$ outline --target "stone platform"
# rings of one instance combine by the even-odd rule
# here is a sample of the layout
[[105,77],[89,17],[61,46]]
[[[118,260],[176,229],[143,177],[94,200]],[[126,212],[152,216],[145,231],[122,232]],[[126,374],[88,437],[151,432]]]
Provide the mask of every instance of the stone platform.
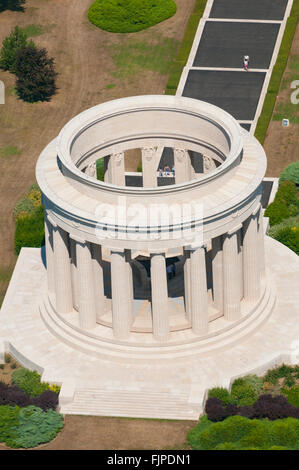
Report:
[[[40,310],[47,292],[45,267],[42,261],[41,250],[32,248],[22,249],[0,313],[0,338],[2,342],[2,351],[10,352],[18,361],[28,368],[39,370],[44,380],[61,384],[60,409],[63,414],[77,414],[142,417],[177,419],[197,419],[202,411],[206,390],[214,386],[228,386],[234,378],[250,372],[262,373],[272,365],[284,362],[299,363],[299,326],[298,257],[290,250],[267,236],[265,244],[268,273],[268,301],[257,318],[246,331],[235,329],[234,336],[223,340],[220,348],[204,348],[196,347],[182,355],[176,354],[176,345],[172,346],[173,359],[157,352],[157,360],[147,360],[146,355],[138,360],[116,360],[113,355],[90,354],[89,350],[82,351],[75,340],[71,347],[49,330],[42,318]],[[46,311],[42,309],[43,317]]]

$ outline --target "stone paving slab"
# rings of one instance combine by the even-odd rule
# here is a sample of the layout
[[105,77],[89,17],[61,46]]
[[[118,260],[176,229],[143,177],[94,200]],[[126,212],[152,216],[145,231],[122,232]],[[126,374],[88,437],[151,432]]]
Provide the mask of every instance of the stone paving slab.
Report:
[[287,3],[287,0],[218,0],[214,0],[210,15],[211,18],[247,19],[266,20],[282,20],[283,18]]
[[200,67],[208,67],[243,68],[243,55],[249,55],[250,59],[250,68],[255,69],[264,69],[269,67],[274,47],[280,27],[280,23],[255,23],[221,22],[215,22],[207,21],[194,59],[193,66]]
[[183,93],[184,96],[205,101],[220,107],[232,115],[238,120],[253,120],[254,118],[265,77],[265,73],[260,72],[230,71],[196,70],[190,70],[187,79]]

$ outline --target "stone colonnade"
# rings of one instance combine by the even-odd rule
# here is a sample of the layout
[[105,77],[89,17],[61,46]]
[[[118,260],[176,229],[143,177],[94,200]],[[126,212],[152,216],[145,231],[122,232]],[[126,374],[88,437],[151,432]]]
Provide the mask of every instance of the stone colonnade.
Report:
[[[189,153],[186,149],[173,148],[174,157],[175,177],[175,183],[177,184],[186,182],[196,178],[198,174],[206,173],[216,168],[214,160],[208,156],[202,156],[202,173],[195,173],[193,162],[194,159],[193,152]],[[142,165],[143,187],[157,187],[157,168],[161,154],[161,150],[156,147],[144,147],[141,149],[142,159]],[[125,152],[118,152],[104,158],[104,182],[121,186],[125,186]],[[96,165],[94,161],[86,167],[85,172],[88,176],[96,177]]]
[[[83,330],[92,330],[106,310],[101,246],[78,238],[68,233],[53,222],[50,215],[45,220],[45,233],[48,287],[48,291],[56,296],[56,311],[63,316],[77,308],[79,315],[79,325]],[[227,321],[237,321],[241,316],[241,300],[254,303],[259,299],[261,280],[265,276],[263,218],[260,204],[243,224],[238,225],[232,230],[211,240],[212,254],[213,303]],[[206,246],[185,247],[184,282],[185,309],[186,317],[189,321],[193,332],[198,335],[207,334],[209,325],[206,256]],[[110,254],[111,272],[112,316],[113,335],[117,339],[126,339],[129,335],[133,320],[133,280],[130,250],[114,250]],[[167,341],[170,331],[168,308],[168,299],[166,261],[165,253],[161,250],[150,253],[151,271],[151,290],[153,335],[159,341]]]

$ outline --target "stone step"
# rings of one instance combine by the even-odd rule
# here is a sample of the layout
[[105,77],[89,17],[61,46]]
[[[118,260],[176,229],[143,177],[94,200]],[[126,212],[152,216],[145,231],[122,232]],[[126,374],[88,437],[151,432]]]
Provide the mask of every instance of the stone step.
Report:
[[64,414],[79,414],[105,416],[120,416],[145,418],[186,419],[197,420],[199,415],[199,411],[192,408],[188,403],[188,394],[183,392],[178,392],[174,395],[169,397],[166,391],[151,391],[145,390],[139,391],[133,390],[129,391],[100,389],[83,389],[75,391],[74,398],[72,403],[65,404],[60,407],[60,412]]
[[264,295],[260,300],[260,304],[256,306],[255,311],[246,318],[241,320],[238,324],[228,325],[225,330],[215,332],[205,338],[178,343],[168,343],[164,346],[160,345],[150,345],[147,347],[137,343],[118,344],[112,341],[93,337],[76,330],[68,325],[53,312],[47,299],[41,311],[41,316],[44,321],[52,333],[70,346],[83,352],[105,358],[122,362],[133,361],[148,360],[159,363],[160,360],[166,359],[179,359],[197,353],[204,355],[216,350],[221,351],[230,344],[235,344],[242,340],[258,328],[268,317],[274,305],[274,297],[269,283]]

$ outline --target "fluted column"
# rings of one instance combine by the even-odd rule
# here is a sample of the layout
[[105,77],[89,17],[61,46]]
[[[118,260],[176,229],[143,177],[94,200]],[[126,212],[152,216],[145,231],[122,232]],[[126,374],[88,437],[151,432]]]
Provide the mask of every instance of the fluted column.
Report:
[[221,312],[223,312],[223,264],[222,241],[222,236],[219,236],[212,239],[212,266],[213,288],[213,298],[215,307]]
[[149,147],[147,148],[142,148],[142,171],[143,183],[143,187],[157,187],[157,160],[156,156],[157,152],[157,147]]
[[53,238],[53,228],[50,222],[47,217],[46,215],[45,218],[45,244],[46,254],[47,274],[48,290],[51,294],[55,292],[54,265],[54,261]]
[[200,247],[190,252],[191,282],[191,315],[192,331],[196,334],[205,334],[208,330],[208,298],[206,272],[205,247]]
[[204,155],[203,158],[203,172],[206,173],[207,173],[216,169],[216,165],[215,162],[211,156],[208,156]]
[[131,320],[131,324],[130,322],[131,326],[134,320],[134,295],[133,276],[133,272],[131,262],[132,261],[131,256],[131,250],[125,250],[125,254],[126,264],[128,272],[128,282],[129,302],[129,313]]
[[72,284],[73,304],[76,309],[78,309],[78,275],[77,266],[76,245],[76,241],[71,238],[70,239],[70,243],[71,263],[71,270]]
[[112,165],[112,161],[111,156],[108,156],[104,158],[104,182],[108,183],[112,183],[112,171],[111,167]]
[[118,185],[121,186],[125,186],[125,175],[124,156],[124,152],[120,152],[118,153],[112,154],[110,158],[111,162],[112,184]]
[[73,309],[72,290],[70,261],[69,252],[69,234],[59,227],[57,227],[53,230],[54,248],[55,282],[56,304],[57,313],[70,313]]
[[240,300],[242,300],[244,296],[244,292],[243,273],[243,250],[242,246],[243,242],[242,237],[242,230],[238,230],[237,235],[238,245],[238,249],[239,269],[239,275],[241,280],[240,285]]
[[186,317],[190,322],[191,320],[191,277],[190,256],[190,251],[188,250],[184,250],[185,255],[184,270],[184,291],[185,309],[185,313]]
[[243,224],[243,269],[244,291],[244,299],[248,301],[254,301],[258,299],[260,294],[260,276],[259,253],[258,245],[257,222],[258,219],[257,214],[250,216]]
[[177,184],[185,182],[190,180],[191,174],[191,163],[189,154],[187,150],[185,149],[180,149],[174,148],[174,156],[175,178],[175,183]]
[[94,277],[92,261],[91,247],[89,242],[77,241],[76,244],[76,248],[78,280],[78,292],[79,321],[80,327],[87,330],[96,327],[96,309],[95,300]]
[[129,337],[131,321],[130,308],[130,295],[128,287],[129,283],[128,280],[128,270],[125,258],[125,253],[123,252],[111,251],[111,276],[112,298],[112,321],[114,337],[118,339],[125,339]]
[[240,303],[240,283],[241,281],[240,276],[238,252],[238,236],[237,232],[240,228],[239,227],[223,236],[223,303],[224,301],[223,310],[225,319],[231,321],[239,319],[241,314]]
[[151,291],[152,305],[153,327],[153,336],[159,341],[166,341],[169,335],[170,327],[169,328],[168,307],[168,299],[167,278],[165,256],[163,253],[151,254]]
[[101,245],[95,244],[91,244],[92,256],[93,271],[94,281],[95,297],[96,311],[96,320],[100,320],[101,316],[105,313],[105,305],[104,282],[103,269],[102,262],[102,258]]
[[263,212],[262,207],[261,205],[258,214],[258,246],[260,265],[260,274],[262,280],[265,276],[265,257],[264,236],[263,216]]

